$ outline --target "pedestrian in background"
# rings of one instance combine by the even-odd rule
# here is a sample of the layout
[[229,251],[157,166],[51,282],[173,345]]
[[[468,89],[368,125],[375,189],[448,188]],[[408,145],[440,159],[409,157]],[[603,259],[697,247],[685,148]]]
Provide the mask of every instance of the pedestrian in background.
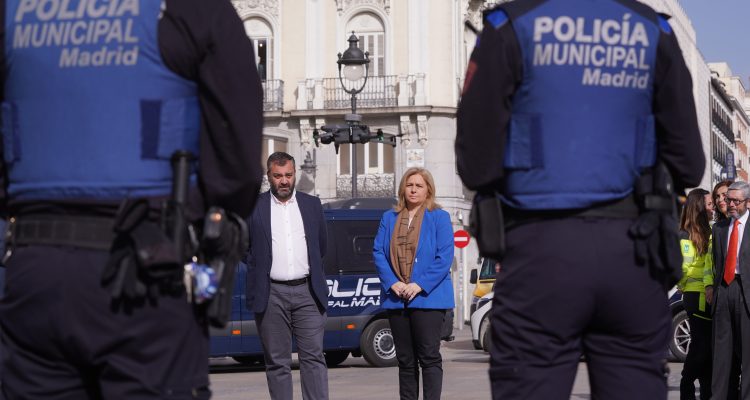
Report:
[[[174,0],[140,0],[114,2],[76,2],[78,10],[36,0],[3,0],[0,57],[4,158],[0,166],[0,215],[10,217],[5,293],[0,303],[0,324],[2,328],[2,395],[6,399],[204,399],[210,398],[208,369],[209,339],[205,308],[190,303],[183,281],[185,254],[179,254],[172,238],[188,236],[188,231],[165,232],[165,213],[185,214],[187,222],[201,223],[209,207],[218,206],[243,218],[251,212],[261,183],[262,91],[254,62],[253,47],[230,1]],[[169,158],[179,150],[192,153],[185,207],[169,206],[173,176]],[[55,33],[69,26],[82,43],[72,44]]]
[[750,249],[750,240],[746,237],[748,222],[748,208],[747,204],[750,199],[750,184],[739,181],[729,185],[726,197],[729,218],[718,222],[713,227],[713,257],[715,268],[715,284],[712,305],[713,335],[713,356],[712,393],[715,399],[750,399],[750,379],[741,379],[741,371],[750,371],[750,346],[745,345],[750,342],[750,293],[744,289],[743,276],[746,282],[750,276],[750,258],[744,256]]
[[[712,196],[715,210],[713,224],[720,221],[727,220],[729,217],[729,213],[726,198],[729,187],[733,182],[730,180],[723,180],[715,185],[712,192]],[[729,398],[736,398],[736,396],[739,392],[741,360],[739,354],[733,352],[732,357],[732,363],[728,379],[728,386],[733,389],[729,391],[735,395]],[[715,277],[715,282],[720,282],[720,279]],[[710,302],[713,296],[707,296]]]
[[[665,399],[668,394],[663,362],[671,322],[665,286],[675,278],[657,267],[666,265],[679,274],[677,223],[664,212],[646,208],[632,192],[642,173],[658,173],[657,158],[672,173],[677,194],[700,183],[705,164],[690,75],[668,19],[640,2],[625,0],[568,0],[530,1],[503,2],[485,14],[483,29],[470,60],[458,113],[456,147],[458,172],[467,188],[478,191],[480,199],[500,199],[505,217],[505,253],[497,280],[491,315],[492,338],[490,375],[494,399],[569,399],[581,353],[586,356],[593,398],[612,400]],[[603,67],[601,53],[629,54],[624,59]],[[638,236],[646,217],[665,223],[646,224],[650,235]],[[665,195],[663,209],[673,210],[672,198]],[[661,241],[662,233],[675,240]]]
[[455,307],[450,271],[454,255],[453,231],[450,216],[435,200],[436,189],[432,175],[424,168],[410,168],[404,174],[399,184],[398,202],[395,208],[384,213],[375,239],[373,253],[375,262],[383,289],[381,293],[381,305],[387,312],[396,350],[399,372],[399,392],[401,400],[417,400],[419,395],[420,368],[422,377],[423,399],[430,400],[441,399],[443,373],[440,349],[441,329],[446,311]]
[[713,219],[717,222],[729,218],[728,209],[726,199],[727,192],[730,185],[731,185],[732,181],[728,180],[724,180],[716,184],[713,189],[712,194],[714,206],[716,211]]
[[688,194],[686,203],[682,211],[680,222],[680,243],[683,259],[683,276],[676,286],[682,293],[683,304],[687,313],[690,326],[690,344],[682,372],[680,387],[680,400],[695,400],[695,379],[700,382],[700,400],[707,400],[711,398],[711,365],[712,361],[711,344],[711,331],[712,327],[710,305],[713,293],[713,262],[711,250],[711,230],[706,203],[711,197],[709,192],[703,189],[695,189]]
[[296,165],[293,156],[283,152],[275,152],[269,156],[266,165],[270,190],[260,195],[257,206],[247,222],[250,232],[250,246],[245,258],[247,266],[246,299],[247,308],[255,313],[255,319],[263,348],[269,393],[273,400],[292,400],[293,386],[291,370],[293,337],[297,345],[303,400],[328,400],[328,374],[323,349],[328,290],[322,261],[327,249],[327,236],[325,219],[319,198],[295,190],[296,178]]
[[715,205],[713,201],[713,197],[711,192],[705,191],[706,193],[704,196],[705,209],[708,215],[709,223],[712,225],[715,221],[715,217],[716,209]]

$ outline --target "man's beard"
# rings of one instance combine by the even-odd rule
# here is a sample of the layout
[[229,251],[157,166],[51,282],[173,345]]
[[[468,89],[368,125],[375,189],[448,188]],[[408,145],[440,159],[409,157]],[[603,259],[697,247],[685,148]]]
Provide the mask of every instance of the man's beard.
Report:
[[288,193],[285,195],[281,195],[279,192],[279,187],[275,186],[276,185],[271,184],[271,193],[278,199],[282,201],[286,201],[286,200],[290,199],[294,191],[295,185],[294,183],[287,188],[282,188],[286,191],[288,188]]

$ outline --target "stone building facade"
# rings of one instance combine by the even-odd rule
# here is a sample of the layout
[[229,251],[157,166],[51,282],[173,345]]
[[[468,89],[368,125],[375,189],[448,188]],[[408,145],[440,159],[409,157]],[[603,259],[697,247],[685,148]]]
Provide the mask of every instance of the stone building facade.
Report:
[[[451,215],[454,229],[466,228],[472,195],[464,188],[456,171],[453,147],[456,127],[456,111],[467,63],[477,37],[465,24],[466,20],[480,30],[482,12],[500,1],[466,0],[231,0],[253,42],[265,93],[264,158],[274,151],[285,150],[295,157],[299,166],[308,167],[299,172],[298,189],[316,195],[324,202],[349,197],[351,193],[351,172],[355,167],[358,175],[357,186],[360,196],[394,197],[400,176],[409,166],[422,166],[431,171],[437,184],[437,199]],[[378,143],[342,145],[337,153],[332,145],[315,146],[313,135],[315,129],[327,124],[344,124],[344,114],[350,113],[350,97],[342,90],[338,77],[337,54],[346,50],[352,31],[359,37],[361,49],[368,51],[371,60],[368,79],[364,90],[357,98],[357,111],[372,130],[381,129],[385,134],[398,136],[395,147]],[[711,145],[710,71],[696,45],[696,32],[677,0],[649,0],[645,2],[659,11],[672,15],[672,23],[693,78],[695,99],[704,147],[708,153]],[[470,269],[477,267],[478,253],[473,244],[456,252],[453,277],[456,288],[457,322],[467,320],[472,288],[468,281]],[[701,187],[711,186],[715,165],[709,164]]]
[[[456,172],[453,148],[456,127],[455,114],[466,64],[473,40],[465,37],[464,19],[476,17],[484,2],[461,0],[231,0],[253,43],[265,93],[264,158],[273,151],[283,150],[293,155],[300,166],[304,163],[310,167],[298,174],[298,189],[319,196],[323,202],[350,197],[352,168],[357,168],[357,190],[360,197],[394,197],[400,177],[409,166],[422,166],[431,171],[436,181],[438,202],[450,213],[455,229],[465,228],[470,210],[470,197]],[[358,36],[360,47],[369,52],[369,76],[364,91],[357,96],[357,111],[372,130],[381,129],[385,134],[398,136],[395,147],[378,143],[342,145],[337,154],[333,145],[314,145],[313,130],[327,124],[344,124],[344,114],[350,113],[350,96],[342,90],[338,77],[337,54],[346,50],[352,30]],[[456,289],[457,323],[467,319],[472,287],[468,282],[469,271],[477,266],[478,254],[474,246],[456,252],[453,274]],[[351,164],[356,150],[357,166]]]

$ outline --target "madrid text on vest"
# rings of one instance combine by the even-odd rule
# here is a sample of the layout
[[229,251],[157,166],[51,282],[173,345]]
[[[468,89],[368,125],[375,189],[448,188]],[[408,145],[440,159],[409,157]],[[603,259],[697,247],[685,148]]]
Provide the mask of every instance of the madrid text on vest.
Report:
[[[649,80],[650,65],[647,58],[650,43],[644,24],[638,21],[630,22],[631,15],[626,13],[619,19],[589,19],[581,17],[573,18],[565,15],[555,18],[544,16],[535,18],[533,39],[535,43],[533,59],[533,66],[567,65],[584,67],[581,84],[589,85],[637,88],[645,88]],[[600,68],[616,69],[606,73]]]
[[[79,0],[76,4],[75,0],[21,0],[15,15],[16,26],[13,35],[13,49],[52,47],[60,48],[60,67],[75,67],[121,65],[133,65],[137,62],[138,48],[138,38],[134,33],[134,19],[139,13],[139,0]],[[84,48],[71,46],[88,46]]]

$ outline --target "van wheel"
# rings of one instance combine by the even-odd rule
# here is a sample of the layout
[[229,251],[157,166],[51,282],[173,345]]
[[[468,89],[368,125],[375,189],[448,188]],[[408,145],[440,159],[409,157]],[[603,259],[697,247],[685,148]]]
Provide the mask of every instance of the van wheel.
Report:
[[324,355],[327,367],[333,367],[337,366],[345,361],[348,357],[350,351],[324,351]]
[[365,328],[360,339],[360,348],[363,356],[368,363],[376,367],[391,367],[397,365],[395,346],[389,323],[386,319],[379,319],[374,321]]
[[490,351],[491,338],[490,331],[490,322],[488,316],[485,316],[480,324],[479,337],[482,349],[486,352]]

